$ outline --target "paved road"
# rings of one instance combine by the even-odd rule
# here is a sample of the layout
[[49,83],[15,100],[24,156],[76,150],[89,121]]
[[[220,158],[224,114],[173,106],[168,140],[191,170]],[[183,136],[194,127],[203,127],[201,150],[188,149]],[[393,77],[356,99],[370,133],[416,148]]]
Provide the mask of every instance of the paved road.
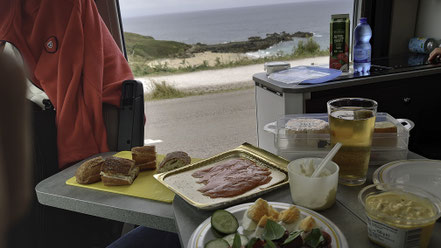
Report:
[[[182,90],[195,89],[200,90],[205,88],[214,89],[219,89],[238,88],[246,86],[253,85],[252,76],[253,74],[263,72],[264,70],[264,64],[258,64],[254,65],[242,66],[237,67],[221,69],[200,71],[194,72],[162,76],[149,76],[137,78],[136,79],[144,83],[144,92],[149,92],[152,90],[151,83],[153,81],[158,82],[162,82],[164,81],[177,88]],[[309,65],[313,64],[318,65],[327,65],[329,58],[328,56],[320,56],[322,57],[317,57],[301,59],[291,61],[287,61],[293,66],[304,65]]]
[[164,141],[157,145],[157,152],[164,154],[173,151],[180,150],[185,151],[193,157],[206,158],[236,147],[245,142],[257,145],[255,101],[254,98],[254,89],[215,94],[209,94],[184,98],[146,102],[145,113],[146,111],[147,122],[145,132],[145,137],[151,139],[160,139]]

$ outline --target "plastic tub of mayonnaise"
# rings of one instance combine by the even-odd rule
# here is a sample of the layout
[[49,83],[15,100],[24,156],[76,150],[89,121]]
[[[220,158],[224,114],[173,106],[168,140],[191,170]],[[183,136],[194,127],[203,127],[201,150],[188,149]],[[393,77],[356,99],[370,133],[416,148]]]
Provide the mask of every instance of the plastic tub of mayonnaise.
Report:
[[368,236],[371,241],[384,247],[394,248],[409,247],[427,247],[429,243],[434,225],[436,221],[441,215],[441,201],[434,195],[422,189],[412,186],[400,184],[375,184],[364,187],[360,192],[358,196],[359,200],[364,207],[367,219],[368,232]]
[[323,159],[321,158],[302,158],[290,162],[287,167],[289,179],[290,191],[292,199],[295,204],[315,210],[321,210],[329,208],[335,203],[338,181],[339,167],[335,162],[329,161],[318,177],[312,178],[311,176]]

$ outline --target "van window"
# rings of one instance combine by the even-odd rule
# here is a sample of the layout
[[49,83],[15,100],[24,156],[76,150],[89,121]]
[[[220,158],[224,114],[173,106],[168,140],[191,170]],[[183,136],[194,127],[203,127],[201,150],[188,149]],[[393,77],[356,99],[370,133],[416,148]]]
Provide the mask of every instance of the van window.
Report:
[[146,95],[146,139],[163,140],[158,146],[158,152],[170,152],[176,150],[188,151],[192,156],[205,157],[236,147],[245,141],[257,146],[253,74],[263,72],[263,63],[271,61],[287,61],[293,66],[303,64],[327,65],[329,58],[329,24],[332,14],[352,14],[353,0],[328,0],[308,1],[288,0],[268,1],[258,0],[248,1],[220,0],[207,1],[189,0],[184,2],[176,0],[158,1],[132,1],[120,1],[126,49],[130,65],[137,79],[144,83]]

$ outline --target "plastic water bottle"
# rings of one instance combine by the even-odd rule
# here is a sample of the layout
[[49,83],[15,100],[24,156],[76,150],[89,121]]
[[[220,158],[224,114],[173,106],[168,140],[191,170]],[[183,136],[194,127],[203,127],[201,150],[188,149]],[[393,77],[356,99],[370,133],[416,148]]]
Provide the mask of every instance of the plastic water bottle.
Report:
[[369,71],[371,66],[371,46],[369,42],[372,36],[372,30],[367,22],[367,18],[360,18],[360,22],[355,29],[354,34],[354,43],[355,41],[354,50],[354,72],[364,73]]

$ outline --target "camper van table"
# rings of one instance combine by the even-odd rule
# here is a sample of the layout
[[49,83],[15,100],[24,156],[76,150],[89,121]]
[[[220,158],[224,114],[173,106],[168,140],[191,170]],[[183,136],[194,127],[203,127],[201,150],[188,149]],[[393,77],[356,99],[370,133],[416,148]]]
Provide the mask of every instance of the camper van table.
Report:
[[[176,232],[176,229],[172,205],[169,203],[162,202],[124,195],[67,185],[66,181],[74,176],[76,169],[80,166],[80,162],[40,182],[36,187],[36,191],[38,200],[41,204],[72,211],[100,217],[127,223],[144,226],[166,231]],[[108,153],[98,154],[104,157],[111,156],[116,153],[110,152]]]
[[[364,185],[353,187],[339,185],[337,195],[337,202],[329,209],[317,212],[324,216],[338,226],[345,236],[350,247],[379,247],[368,240],[367,232],[366,219],[364,215],[364,210],[357,198],[359,192],[363,187],[372,183],[372,178],[373,172],[380,166],[370,166],[368,173],[368,181]],[[178,196],[176,196],[173,202],[173,207],[175,215],[175,219],[182,246],[188,248],[188,243],[193,232],[200,224],[212,214],[212,211],[203,211],[191,206]],[[261,196],[264,200],[275,202],[281,202],[293,204],[292,202],[288,186],[286,186]],[[429,247],[441,247],[441,222],[437,221],[435,225]],[[408,159],[419,159],[424,158],[414,153],[409,152]],[[250,199],[250,203],[256,199]]]

